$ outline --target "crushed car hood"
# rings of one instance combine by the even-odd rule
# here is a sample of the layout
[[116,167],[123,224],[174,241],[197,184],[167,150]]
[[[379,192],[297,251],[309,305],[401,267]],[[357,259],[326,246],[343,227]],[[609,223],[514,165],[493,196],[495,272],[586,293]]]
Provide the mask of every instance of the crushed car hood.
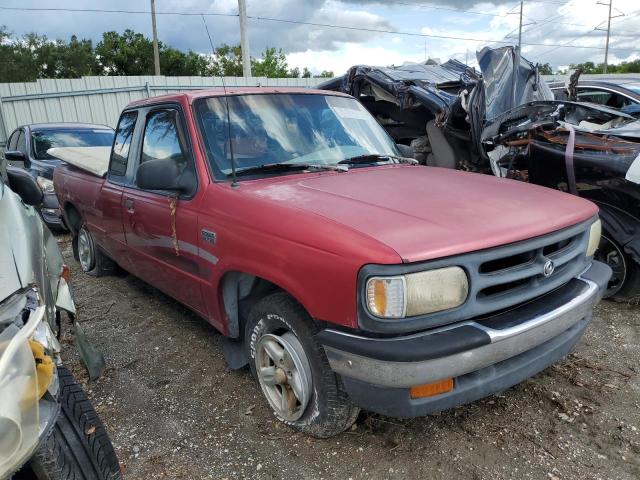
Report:
[[302,176],[292,175],[285,180],[265,184],[260,181],[242,187],[246,192],[264,197],[292,208],[301,209],[326,218],[373,238],[396,251],[405,262],[423,261],[512,243],[558,230],[588,219],[598,213],[595,205],[582,199],[545,188],[509,180],[439,168],[415,166],[380,166],[382,167],[352,169],[348,172]]

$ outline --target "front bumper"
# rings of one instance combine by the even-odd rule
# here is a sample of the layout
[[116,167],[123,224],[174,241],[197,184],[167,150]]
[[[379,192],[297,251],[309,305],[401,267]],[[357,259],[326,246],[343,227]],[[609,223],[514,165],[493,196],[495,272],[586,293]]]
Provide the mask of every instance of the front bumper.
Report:
[[[413,335],[389,338],[371,338],[330,330],[321,331],[317,339],[323,344],[332,369],[341,376],[348,393],[356,404],[366,409],[393,416],[407,417],[423,415],[473,401],[512,386],[535,374],[566,355],[579,339],[591,318],[592,310],[601,298],[611,274],[609,267],[594,261],[585,272],[562,287],[515,309],[484,318],[466,321]],[[419,399],[410,399],[409,387],[430,383],[445,378],[454,378],[454,388],[447,393]]]

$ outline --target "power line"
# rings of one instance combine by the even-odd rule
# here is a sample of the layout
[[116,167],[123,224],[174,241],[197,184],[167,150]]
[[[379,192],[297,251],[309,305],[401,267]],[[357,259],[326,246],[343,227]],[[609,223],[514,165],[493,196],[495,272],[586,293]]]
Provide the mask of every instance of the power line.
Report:
[[[151,10],[135,10],[113,9],[102,9],[80,8],[67,8],[45,7],[12,7],[0,6],[0,10],[23,11],[43,11],[66,12],[89,13],[109,13],[140,14],[151,15]],[[205,13],[179,12],[155,11],[155,15],[198,16],[212,16],[235,17],[240,16],[236,13],[234,14],[228,13]]]
[[[447,40],[454,40],[478,42],[510,44],[510,41],[481,38],[411,32],[332,24],[277,18],[247,15],[248,19],[259,21],[272,22],[301,25],[377,33]],[[151,11],[133,10],[87,9],[44,7],[8,7],[0,6],[0,10],[39,11],[74,12],[143,14],[149,15]],[[162,11],[164,12],[156,12],[156,15],[198,16],[202,15],[209,16],[238,17],[238,14],[224,13],[210,13],[176,12]],[[569,46],[573,48],[591,50],[604,50],[604,47],[584,46],[578,46],[563,44],[557,44],[526,42],[522,42],[522,45],[531,46],[540,46],[561,48]],[[635,48],[618,48],[609,50],[630,51],[637,50]]]

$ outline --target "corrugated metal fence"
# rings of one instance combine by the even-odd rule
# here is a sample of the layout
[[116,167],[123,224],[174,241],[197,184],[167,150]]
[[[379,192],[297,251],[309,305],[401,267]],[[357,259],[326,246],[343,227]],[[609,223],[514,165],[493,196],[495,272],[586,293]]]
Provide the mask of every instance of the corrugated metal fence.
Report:
[[[5,145],[8,135],[19,125],[42,122],[83,122],[109,125],[115,127],[120,112],[130,101],[179,91],[222,86],[222,79],[213,77],[120,76],[96,76],[77,79],[43,79],[28,83],[8,83],[0,84],[0,148]],[[322,80],[315,78],[307,78],[225,77],[226,87],[241,86],[288,86],[313,87]]]

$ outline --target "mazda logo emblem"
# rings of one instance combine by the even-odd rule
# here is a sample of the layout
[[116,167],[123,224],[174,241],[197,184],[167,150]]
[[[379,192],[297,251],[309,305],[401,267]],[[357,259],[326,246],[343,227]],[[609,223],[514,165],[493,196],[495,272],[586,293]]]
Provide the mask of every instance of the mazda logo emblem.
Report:
[[543,272],[544,277],[548,277],[552,275],[555,269],[555,266],[552,260],[547,260],[543,267]]

